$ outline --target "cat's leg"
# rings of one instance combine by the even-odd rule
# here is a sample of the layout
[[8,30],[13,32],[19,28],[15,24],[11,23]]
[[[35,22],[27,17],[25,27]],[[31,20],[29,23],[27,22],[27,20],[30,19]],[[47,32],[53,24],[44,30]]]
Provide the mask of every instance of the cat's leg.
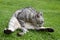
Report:
[[54,32],[54,29],[49,27],[44,27],[43,24],[39,27],[35,27],[36,30],[39,31],[43,31],[50,32]]
[[54,29],[49,27],[36,27],[35,29],[38,31],[43,31],[50,32],[54,32]]
[[23,27],[21,27],[21,32],[17,33],[18,36],[21,36],[27,33],[28,31],[29,33],[28,29],[27,29]]
[[18,21],[20,22],[21,28],[19,28],[23,31],[21,32],[20,32],[17,34],[21,36],[22,35],[23,35],[28,32],[28,29],[25,28],[25,22],[22,20]]
[[17,19],[15,19],[17,18],[13,16],[10,20],[8,27],[8,29],[7,27],[4,31],[5,34],[9,34],[13,32],[20,27],[21,27]]

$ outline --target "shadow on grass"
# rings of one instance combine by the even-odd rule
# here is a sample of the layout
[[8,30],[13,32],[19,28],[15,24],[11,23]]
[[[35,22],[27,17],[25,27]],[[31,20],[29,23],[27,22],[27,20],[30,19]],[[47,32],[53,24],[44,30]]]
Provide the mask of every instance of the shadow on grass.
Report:
[[23,36],[19,36],[17,37],[16,33],[21,31],[19,30],[15,31],[14,33],[10,34],[6,35],[8,34],[4,34],[3,31],[0,36],[0,39],[4,38],[5,39],[9,38],[12,39],[18,38],[23,39],[29,39],[34,40],[34,38],[37,40],[38,38],[38,40],[42,38],[46,40],[51,40],[49,39],[56,40],[52,34],[53,34],[53,33],[42,31],[31,30],[30,29],[28,33],[27,33]]

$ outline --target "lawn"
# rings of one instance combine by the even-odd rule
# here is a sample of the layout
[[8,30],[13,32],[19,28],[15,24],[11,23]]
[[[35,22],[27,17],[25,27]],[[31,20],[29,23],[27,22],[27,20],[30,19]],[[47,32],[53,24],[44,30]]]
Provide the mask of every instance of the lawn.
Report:
[[[0,0],[0,40],[60,40],[60,0]],[[18,30],[13,33],[9,35],[4,34],[3,32],[4,28],[8,27],[8,23],[12,15],[16,10],[26,7],[29,7],[27,6],[32,6],[34,8],[38,11],[43,11],[44,19],[45,20],[44,25],[46,27],[50,27],[54,28],[55,31],[52,33],[46,32],[42,32],[32,31],[30,30],[31,31],[23,36],[17,36],[17,32],[19,32],[19,30]]]

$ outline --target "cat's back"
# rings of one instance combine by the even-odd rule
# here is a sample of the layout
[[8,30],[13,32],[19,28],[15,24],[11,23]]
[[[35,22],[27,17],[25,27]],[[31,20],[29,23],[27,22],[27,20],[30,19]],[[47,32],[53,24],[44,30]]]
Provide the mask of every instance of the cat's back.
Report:
[[18,18],[24,20],[31,18],[36,14],[36,12],[33,8],[30,7],[22,9],[22,11],[18,14]]

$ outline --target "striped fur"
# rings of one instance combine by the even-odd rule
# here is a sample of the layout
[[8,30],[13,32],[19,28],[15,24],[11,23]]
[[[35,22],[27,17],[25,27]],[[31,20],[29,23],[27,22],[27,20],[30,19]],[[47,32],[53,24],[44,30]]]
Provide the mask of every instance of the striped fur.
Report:
[[[43,27],[42,27],[44,22],[44,19],[41,13],[43,12],[38,13],[40,12],[38,12],[34,9],[30,7],[22,9],[16,11],[11,18],[8,26],[8,30],[11,30],[13,32],[17,29],[22,29],[23,30],[23,34],[22,33],[18,33],[22,35],[24,34],[24,33],[28,32],[28,29],[34,29],[41,28],[45,28]],[[38,27],[37,28],[37,26],[38,26]],[[39,28],[39,26],[40,26],[40,27]]]

